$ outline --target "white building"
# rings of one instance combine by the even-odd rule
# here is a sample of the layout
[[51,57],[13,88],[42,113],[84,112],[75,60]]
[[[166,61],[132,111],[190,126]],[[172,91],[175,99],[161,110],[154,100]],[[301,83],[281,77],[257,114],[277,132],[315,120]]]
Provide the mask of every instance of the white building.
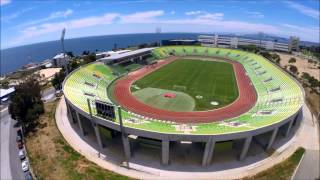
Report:
[[207,35],[199,35],[198,40],[201,44],[202,46],[215,47],[236,48],[238,48],[238,46],[245,45],[257,45],[255,46],[260,47],[264,48],[268,50],[273,50],[289,52],[294,51],[299,51],[299,38],[295,37],[290,37],[289,43],[283,43],[271,41],[261,40],[249,39],[245,38],[235,37],[216,35],[211,35],[213,36]]
[[58,67],[62,67],[67,65],[67,63],[70,59],[70,58],[67,54],[61,53],[58,54],[52,58],[53,64]]
[[1,99],[0,103],[5,102],[9,99],[9,97],[15,90],[15,88],[13,87],[11,87],[7,89],[0,89],[0,99]]
[[118,54],[126,53],[132,51],[130,50],[119,50],[117,51],[112,51],[102,52],[96,53],[96,58],[99,59],[113,55]]
[[151,55],[151,51],[155,48],[144,48],[140,49],[131,51],[124,51],[121,53],[110,54],[108,57],[105,57],[98,60],[101,61],[107,64],[117,64],[124,63],[130,61],[134,62],[135,61],[139,61],[144,59],[150,56]]

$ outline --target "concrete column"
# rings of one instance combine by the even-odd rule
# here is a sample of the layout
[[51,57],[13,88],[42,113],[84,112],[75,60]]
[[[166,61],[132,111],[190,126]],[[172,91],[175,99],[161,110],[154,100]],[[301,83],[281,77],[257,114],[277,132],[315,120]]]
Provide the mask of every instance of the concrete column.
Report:
[[95,123],[92,123],[94,128],[95,133],[97,140],[98,143],[101,148],[104,148],[104,146],[102,142],[101,133],[100,135],[99,125]]
[[126,161],[130,161],[129,160],[131,157],[131,151],[129,139],[127,135],[122,135],[122,141],[125,155]]
[[288,126],[286,130],[285,131],[284,137],[285,136],[286,138],[289,134],[291,130],[294,120],[294,119],[290,121]]
[[252,140],[252,136],[246,138],[244,143],[242,149],[239,159],[239,160],[243,160],[246,156]]
[[66,102],[67,112],[67,116],[69,120],[69,121],[74,123],[74,122],[71,111],[70,107]]
[[202,166],[206,166],[210,165],[212,158],[214,150],[215,145],[215,141],[211,139],[209,139],[208,142],[206,142],[205,148],[202,161]]
[[169,150],[170,141],[168,140],[162,140],[162,164],[167,165],[168,165],[169,161],[169,156],[170,148]]
[[266,148],[266,150],[269,150],[272,146],[277,135],[278,129],[280,128],[277,128],[273,130],[267,145]]
[[82,121],[81,121],[79,113],[76,113],[77,118],[77,122],[79,126],[81,133],[81,135],[85,136],[86,134],[86,133],[83,127]]

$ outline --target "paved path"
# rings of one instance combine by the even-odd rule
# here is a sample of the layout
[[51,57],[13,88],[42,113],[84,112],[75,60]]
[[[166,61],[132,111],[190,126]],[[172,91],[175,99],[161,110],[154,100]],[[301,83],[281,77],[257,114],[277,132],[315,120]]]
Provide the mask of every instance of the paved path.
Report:
[[[315,142],[314,143],[308,142],[310,143],[305,143],[304,148],[305,146],[306,151],[303,159],[295,175],[294,179],[299,180],[320,178],[320,160],[319,139],[319,131],[318,127],[313,129],[314,132],[310,132],[307,137],[304,138],[308,140],[312,138]],[[308,118],[312,119],[312,121],[309,121],[309,126],[314,127],[317,127],[318,125],[316,121],[316,118],[311,118],[311,113],[306,112],[305,116]],[[312,129],[309,130],[312,131]]]
[[[177,170],[173,164],[165,169],[158,169],[130,163],[130,167],[136,169],[127,169],[119,166],[120,162],[112,161],[108,154],[101,154],[100,159],[98,156],[98,151],[94,148],[86,143],[73,129],[67,117],[66,105],[63,96],[56,110],[56,120],[58,128],[68,143],[77,151],[91,161],[106,169],[131,177],[139,179],[211,179],[214,177],[218,177],[222,179],[237,179],[253,175],[274,165],[279,163],[288,157],[300,146],[306,147],[319,148],[319,142],[314,139],[319,139],[316,128],[317,128],[313,123],[308,114],[306,112],[305,118],[295,136],[276,150],[271,156],[260,161],[255,161],[255,163],[248,163],[256,157],[249,157],[244,161],[238,161],[233,164],[237,164],[235,168],[223,170],[204,171],[204,167],[198,167],[199,171],[193,168],[193,172],[189,171],[184,172]],[[308,163],[320,163],[316,160],[313,160],[314,161]],[[304,106],[304,113],[307,110]],[[102,156],[105,160],[101,159]]]

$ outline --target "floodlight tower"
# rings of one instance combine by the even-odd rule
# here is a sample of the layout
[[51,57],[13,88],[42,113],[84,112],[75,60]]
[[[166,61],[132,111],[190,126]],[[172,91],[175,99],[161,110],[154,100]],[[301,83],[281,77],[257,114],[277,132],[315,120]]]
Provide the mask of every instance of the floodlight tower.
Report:
[[[156,27],[155,32],[156,34],[160,34],[162,31],[161,27]],[[159,46],[161,46],[161,40],[159,40],[158,45]]]
[[66,29],[67,28],[63,28],[61,35],[61,40],[60,38],[62,49],[64,61],[64,67],[66,71],[66,74],[70,73],[68,71],[68,66],[66,60],[65,51],[64,44],[64,40]]

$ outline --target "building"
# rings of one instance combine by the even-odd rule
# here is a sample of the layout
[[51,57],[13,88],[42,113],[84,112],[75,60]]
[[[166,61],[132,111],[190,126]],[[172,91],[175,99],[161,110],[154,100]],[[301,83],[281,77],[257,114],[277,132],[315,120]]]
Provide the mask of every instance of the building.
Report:
[[289,40],[289,51],[299,51],[300,50],[299,45],[299,39],[300,38],[296,37],[291,36]]
[[161,45],[165,46],[172,45],[195,45],[197,42],[197,40],[187,39],[173,39],[169,40],[163,40],[161,41]]
[[[252,100],[254,106],[248,109],[257,109],[253,111],[249,110],[237,115],[211,123],[200,123],[200,119],[207,118],[211,120],[221,115],[230,114],[239,110],[239,108],[219,113],[215,116],[204,114],[193,118],[191,112],[183,112],[165,111],[157,109],[152,109],[152,106],[142,104],[132,96],[130,89],[132,82],[153,71],[152,67],[148,66],[128,74],[119,79],[109,68],[103,68],[105,64],[97,62],[82,67],[74,71],[67,76],[63,84],[68,119],[82,139],[86,136],[95,137],[89,139],[101,148],[112,149],[116,152],[123,152],[127,163],[132,156],[147,155],[160,159],[156,161],[144,161],[148,163],[159,162],[163,165],[174,164],[177,154],[186,153],[183,157],[196,157],[202,166],[208,166],[214,163],[220,163],[214,159],[225,154],[217,147],[223,147],[223,152],[228,151],[227,158],[234,157],[234,159],[243,160],[249,155],[251,150],[260,149],[267,155],[269,151],[279,147],[274,143],[280,138],[288,138],[299,125],[303,117],[302,108],[304,100],[304,91],[297,81],[280,68],[274,65],[266,59],[255,54],[242,51],[219,48],[208,48],[197,46],[168,46],[153,49],[153,53],[164,62],[174,60],[174,56],[181,57],[191,56],[193,60],[196,56],[210,58],[218,58],[224,61],[237,61],[240,66],[245,66],[248,71],[243,70],[243,75],[236,74],[236,77],[248,77],[248,84],[245,91],[238,91],[248,93],[248,88],[256,87],[257,93],[254,91],[242,97]],[[134,51],[113,57],[110,61],[127,60],[141,57],[145,50],[141,49],[138,53]],[[159,150],[147,153],[146,147]],[[112,82],[116,85],[112,88],[108,88]],[[195,146],[197,151],[188,151]],[[207,110],[200,113],[212,113]],[[119,101],[120,97],[127,102]],[[193,121],[185,121],[192,117]],[[266,99],[265,94],[271,94]],[[173,114],[180,116],[172,118]],[[230,144],[225,149],[225,143]],[[261,97],[251,99],[257,95]],[[138,102],[134,106],[132,102]],[[265,87],[267,81],[269,86]],[[98,75],[103,73],[105,76]]]
[[238,46],[249,45],[255,45],[255,46],[263,48],[267,50],[272,50],[288,52],[295,51],[299,51],[299,38],[295,37],[290,37],[289,43],[283,43],[272,41],[261,40],[244,38],[238,37],[227,36],[215,35],[199,35],[198,40],[201,44],[202,46],[213,47],[235,48],[236,48],[240,47]]
[[53,61],[54,66],[61,67],[63,67],[67,65],[67,63],[70,59],[70,58],[67,54],[61,53],[59,54],[58,54],[52,58],[52,63]]
[[132,50],[120,50],[116,51],[112,51],[102,52],[96,53],[96,58],[99,59],[113,55],[118,54],[127,53],[125,52],[129,52]]
[[142,48],[144,49],[140,49],[132,51],[127,51],[122,53],[118,53],[110,54],[110,56],[103,58],[99,59],[99,61],[101,61],[105,63],[106,64],[115,64],[124,63],[129,61],[136,62],[145,59],[150,56],[151,56],[151,51],[155,48]]
[[15,88],[13,87],[6,89],[0,89],[0,97],[1,101],[0,103],[6,102],[9,98],[9,97],[15,90]]

